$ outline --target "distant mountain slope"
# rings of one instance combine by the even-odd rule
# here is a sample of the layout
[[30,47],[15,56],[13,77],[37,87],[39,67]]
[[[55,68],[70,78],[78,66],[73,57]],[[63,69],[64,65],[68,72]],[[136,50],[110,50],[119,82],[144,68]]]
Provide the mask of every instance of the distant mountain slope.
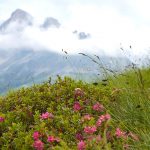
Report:
[[[29,50],[23,49],[25,50],[16,50],[4,51],[0,50],[0,55],[2,54],[4,57],[3,61],[0,62],[0,92],[4,92],[9,89],[12,88],[39,82],[43,81],[49,77],[50,76],[56,77],[56,75],[60,75],[63,76],[67,75],[76,77],[76,78],[84,76],[84,80],[92,75],[94,75],[100,73],[100,69],[98,69],[98,65],[93,62],[89,59],[83,56],[79,55],[61,55],[53,52],[47,51],[37,51]],[[110,69],[120,70],[124,68],[124,66],[128,65],[130,62],[127,58],[112,58],[105,56],[101,57],[100,56],[101,61],[105,66],[106,67]]]
[[[52,17],[48,17],[44,22],[37,25],[35,25],[33,17],[27,12],[20,9],[18,9],[13,12],[9,18],[0,25],[0,87],[0,93],[6,92],[8,90],[12,88],[17,88],[21,86],[27,86],[33,83],[37,83],[41,82],[45,80],[51,75],[54,79],[58,75],[64,76],[66,75],[74,77],[77,79],[82,79],[86,80],[91,78],[98,74],[102,75],[101,70],[98,65],[88,58],[81,55],[69,55],[63,51],[62,55],[51,51],[59,50],[59,48],[55,48],[51,49],[46,47],[43,43],[39,44],[41,40],[45,39],[50,46],[47,47],[53,47],[53,42],[59,45],[59,41],[57,41],[57,37],[59,38],[58,31],[63,32],[58,29],[56,35],[52,33],[51,39],[45,35],[51,34],[47,29],[52,27],[59,28],[61,27],[61,23],[56,19]],[[129,59],[122,57],[117,57],[119,58],[114,57],[110,58],[109,56],[101,56],[99,60],[95,57],[99,62],[109,69],[116,70],[123,70],[125,66],[130,63]],[[69,30],[69,32],[73,35],[73,39],[76,35],[75,41],[76,43],[80,39],[81,45],[87,40],[92,37],[90,33],[76,30],[73,32]],[[28,37],[28,33],[30,35],[38,36],[42,35],[42,39],[38,40],[34,39]],[[65,38],[65,31],[62,37]],[[56,41],[51,40],[54,38]],[[30,30],[25,30],[27,28]],[[45,28],[46,30],[41,30]]]

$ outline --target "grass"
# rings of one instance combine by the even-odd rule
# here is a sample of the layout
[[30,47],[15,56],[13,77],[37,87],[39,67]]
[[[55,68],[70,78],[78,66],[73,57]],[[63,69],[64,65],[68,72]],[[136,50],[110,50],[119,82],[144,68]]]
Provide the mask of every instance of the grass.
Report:
[[[50,81],[27,88],[22,88],[16,91],[10,91],[7,95],[0,98],[0,116],[3,118],[0,123],[0,149],[28,149],[39,149],[35,147],[35,140],[32,135],[37,131],[40,135],[39,140],[44,144],[43,149],[79,149],[79,145],[82,150],[86,144],[86,149],[94,149],[92,150],[107,149],[120,150],[124,149],[139,150],[143,149],[146,150],[150,149],[150,87],[149,89],[150,81],[150,69],[142,69],[134,68],[119,75],[115,75],[115,77],[109,76],[106,80],[93,83],[87,83],[82,81],[78,81],[65,77],[63,80],[60,76],[53,85]],[[111,114],[111,119],[105,119],[100,127],[97,127],[97,131],[92,134],[92,140],[90,135],[84,132],[85,127],[94,127],[99,117],[106,114]],[[103,105],[104,109],[99,111],[93,110],[93,105],[98,103]],[[54,117],[43,119],[40,116],[46,112],[52,113]],[[50,135],[60,139],[58,141],[48,142],[47,139]],[[116,132],[117,127],[122,131],[122,136],[117,137]],[[91,118],[89,120],[83,119],[86,114],[89,114]],[[83,140],[79,140],[76,136],[77,134],[81,134]],[[80,103],[78,108],[74,107],[76,102]],[[74,89],[79,88],[79,93],[78,95]],[[99,141],[96,140],[98,136],[102,136]],[[132,132],[133,136],[130,136]],[[80,143],[81,141],[86,143]]]

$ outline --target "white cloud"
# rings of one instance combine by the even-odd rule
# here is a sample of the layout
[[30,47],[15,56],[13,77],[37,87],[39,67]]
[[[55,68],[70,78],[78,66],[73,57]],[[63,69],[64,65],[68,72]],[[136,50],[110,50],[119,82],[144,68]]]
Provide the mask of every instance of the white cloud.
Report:
[[[150,11],[149,6],[150,2],[147,0],[128,0],[108,0],[104,1],[100,0],[87,1],[73,0],[72,1],[64,0],[26,0],[18,1],[20,0],[6,0],[4,1],[0,0],[0,17],[1,15],[3,20],[9,17],[11,12],[18,8],[24,9],[30,13],[36,18],[38,23],[42,23],[46,16],[50,16],[54,17],[58,19],[62,25],[61,29],[56,29],[52,28],[47,31],[42,31],[36,26],[27,28],[22,34],[11,35],[0,35],[0,47],[13,47],[30,46],[36,49],[45,48],[53,50],[59,52],[63,49],[70,51],[70,53],[77,53],[83,51],[95,53],[103,53],[102,49],[106,52],[104,53],[115,55],[119,53],[120,43],[122,43],[123,47],[128,50],[131,44],[133,48],[131,53],[140,55],[149,53],[150,41],[150,15],[149,17]],[[78,40],[72,33],[73,30],[85,31],[92,35],[90,39],[82,40]]]

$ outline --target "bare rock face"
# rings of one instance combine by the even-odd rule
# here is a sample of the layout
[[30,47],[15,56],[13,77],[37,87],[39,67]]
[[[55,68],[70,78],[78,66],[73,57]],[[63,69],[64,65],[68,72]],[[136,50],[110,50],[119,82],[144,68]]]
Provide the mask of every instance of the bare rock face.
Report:
[[54,27],[59,28],[61,25],[58,20],[52,17],[47,17],[49,18],[46,18],[42,26],[42,28],[49,29],[47,28]]
[[76,34],[79,40],[82,40],[87,39],[91,37],[91,34],[83,32],[79,32],[76,30],[72,32],[74,33],[72,34]]
[[33,23],[33,18],[30,14],[23,10],[19,9],[18,9],[14,11],[11,15],[9,19],[8,19],[3,23],[2,24],[0,27],[0,32],[3,33],[7,33],[12,32],[21,31],[28,26],[31,26]]

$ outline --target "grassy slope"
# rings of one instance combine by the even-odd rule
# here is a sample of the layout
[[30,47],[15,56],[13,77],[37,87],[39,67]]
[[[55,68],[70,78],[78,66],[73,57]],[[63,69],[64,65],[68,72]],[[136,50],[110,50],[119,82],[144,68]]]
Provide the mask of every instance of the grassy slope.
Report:
[[[74,149],[76,141],[73,134],[82,129],[79,125],[78,120],[83,114],[87,112],[93,114],[92,110],[87,106],[86,110],[81,113],[74,114],[72,108],[74,101],[74,89],[78,87],[82,89],[86,93],[84,98],[90,100],[90,103],[93,104],[97,102],[97,101],[104,105],[107,113],[109,113],[112,117],[111,125],[112,125],[114,129],[118,127],[125,131],[131,131],[136,134],[137,134],[140,140],[139,141],[129,140],[127,144],[129,145],[129,149],[150,149],[150,96],[149,91],[150,79],[149,77],[150,73],[150,69],[144,69],[141,71],[135,70],[127,72],[122,75],[112,78],[108,79],[106,87],[101,82],[97,85],[90,84],[76,81],[66,78],[64,80],[58,79],[55,84],[52,85],[47,82],[41,85],[36,85],[30,88],[25,89],[21,89],[16,92],[11,92],[6,96],[1,98],[0,104],[1,116],[4,116],[6,119],[5,123],[0,125],[0,132],[1,136],[0,141],[0,145],[6,147],[3,149],[14,149],[13,144],[19,143],[23,145],[32,145],[33,141],[32,137],[33,131],[40,130],[47,127],[43,122],[39,122],[37,116],[43,112],[50,111],[48,112],[53,112],[56,117],[55,123],[50,124],[56,127],[48,127],[52,130],[57,130],[57,135],[66,143]],[[122,149],[122,141],[114,143],[111,145],[112,149]],[[22,112],[32,112],[34,116],[30,117]],[[60,126],[63,127],[62,133],[58,133]],[[24,149],[31,149],[31,146],[25,146]],[[20,137],[24,136],[26,138],[24,140]],[[46,130],[49,134],[51,134],[51,132]],[[65,149],[69,149],[66,145]],[[105,146],[101,148],[107,149]],[[16,129],[12,126],[17,126]],[[22,130],[21,134],[19,130]]]

